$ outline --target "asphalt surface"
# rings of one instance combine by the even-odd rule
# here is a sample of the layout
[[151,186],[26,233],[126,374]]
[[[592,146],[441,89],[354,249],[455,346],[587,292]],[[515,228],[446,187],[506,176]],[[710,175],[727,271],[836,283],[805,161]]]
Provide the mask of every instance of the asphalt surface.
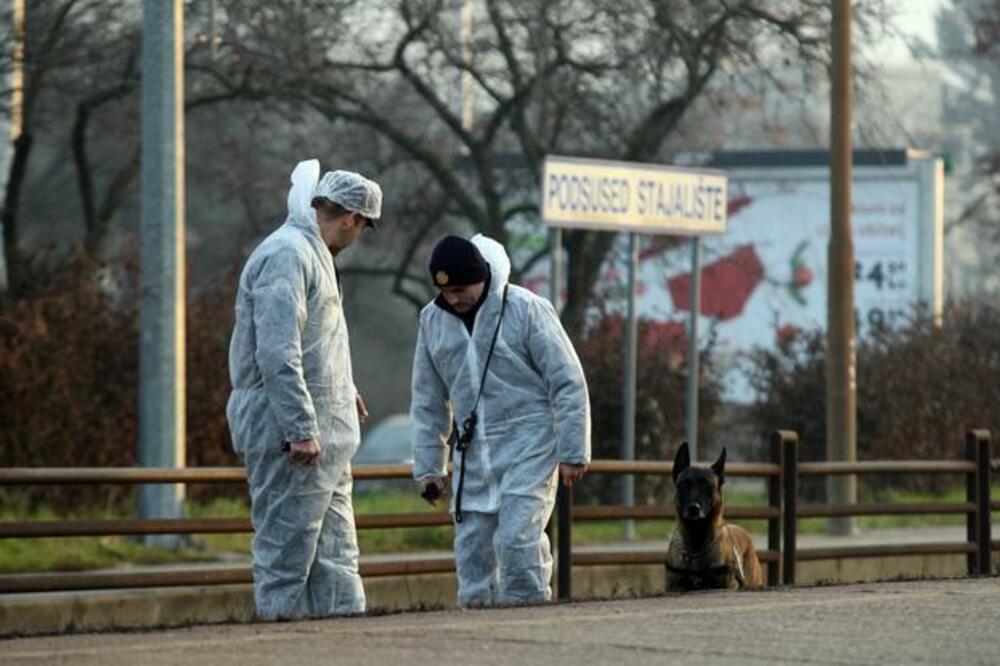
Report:
[[152,632],[114,633],[0,640],[0,664],[61,664],[115,666],[130,664],[201,664],[251,666],[259,664],[363,664],[371,666],[582,664],[823,664],[1000,664],[1000,578],[945,581],[900,582],[738,593],[713,592],[635,600],[473,611],[445,611],[288,623],[205,626]]

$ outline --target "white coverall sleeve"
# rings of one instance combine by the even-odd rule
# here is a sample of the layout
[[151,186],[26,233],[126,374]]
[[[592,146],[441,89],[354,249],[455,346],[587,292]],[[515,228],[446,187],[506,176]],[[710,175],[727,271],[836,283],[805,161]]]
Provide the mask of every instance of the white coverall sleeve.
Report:
[[550,400],[554,413],[554,422],[560,463],[587,464],[591,458],[591,425],[589,396],[585,376],[578,357],[552,305],[545,299],[533,299],[526,323],[528,329],[526,333],[528,351],[547,385]]
[[267,258],[252,285],[253,316],[256,335],[255,359],[261,372],[266,394],[284,441],[293,442],[320,438],[313,400],[307,388],[303,372],[301,337],[307,318],[307,305],[306,268],[301,257],[292,249],[284,249]]
[[452,423],[452,415],[447,388],[434,365],[426,345],[425,334],[422,325],[418,333],[412,376],[410,416],[413,426],[413,456],[414,460],[413,477],[419,479],[427,475],[444,476],[447,471],[447,445]]

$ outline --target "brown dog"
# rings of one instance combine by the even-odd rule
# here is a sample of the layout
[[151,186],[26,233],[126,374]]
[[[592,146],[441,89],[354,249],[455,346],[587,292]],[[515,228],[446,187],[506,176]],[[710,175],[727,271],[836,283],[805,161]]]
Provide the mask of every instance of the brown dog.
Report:
[[743,528],[725,521],[723,517],[723,487],[726,449],[722,449],[719,458],[707,469],[692,467],[686,441],[677,451],[673,467],[673,478],[675,486],[675,503],[678,525],[670,540],[666,564],[667,591],[686,591],[704,589],[758,589],[763,587],[763,573],[751,537]]

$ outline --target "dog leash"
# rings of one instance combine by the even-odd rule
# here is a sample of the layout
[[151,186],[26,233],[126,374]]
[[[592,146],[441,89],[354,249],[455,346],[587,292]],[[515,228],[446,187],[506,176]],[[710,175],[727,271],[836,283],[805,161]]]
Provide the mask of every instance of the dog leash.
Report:
[[731,527],[727,522],[726,527],[729,535],[735,561],[736,561],[737,568],[736,577],[741,586],[746,586],[746,582],[742,558],[736,547],[736,543],[732,535]]
[[504,285],[501,307],[498,319],[483,368],[480,384],[473,407],[469,415],[463,422],[461,436],[457,432],[457,424],[453,420],[452,436],[454,443],[454,449],[462,454],[460,462],[459,481],[455,499],[455,523],[462,523],[464,519],[461,506],[464,486],[467,450],[473,438],[478,417],[477,412],[482,396],[487,373],[497,340],[506,306],[508,285]]

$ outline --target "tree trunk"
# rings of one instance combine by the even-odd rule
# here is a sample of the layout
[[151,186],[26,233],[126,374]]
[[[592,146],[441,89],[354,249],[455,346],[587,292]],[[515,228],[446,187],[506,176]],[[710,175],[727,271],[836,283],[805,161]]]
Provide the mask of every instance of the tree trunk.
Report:
[[598,281],[603,264],[617,235],[613,232],[598,232],[570,231],[565,233],[565,246],[567,257],[567,283],[566,302],[562,314],[562,321],[569,336],[576,344],[582,340],[586,323],[586,310],[592,299],[594,288]]
[[20,202],[23,186],[27,173],[27,165],[33,142],[32,133],[24,131],[14,142],[14,152],[7,181],[2,214],[4,249],[10,289],[13,294],[19,291],[20,264],[21,260],[19,242]]

